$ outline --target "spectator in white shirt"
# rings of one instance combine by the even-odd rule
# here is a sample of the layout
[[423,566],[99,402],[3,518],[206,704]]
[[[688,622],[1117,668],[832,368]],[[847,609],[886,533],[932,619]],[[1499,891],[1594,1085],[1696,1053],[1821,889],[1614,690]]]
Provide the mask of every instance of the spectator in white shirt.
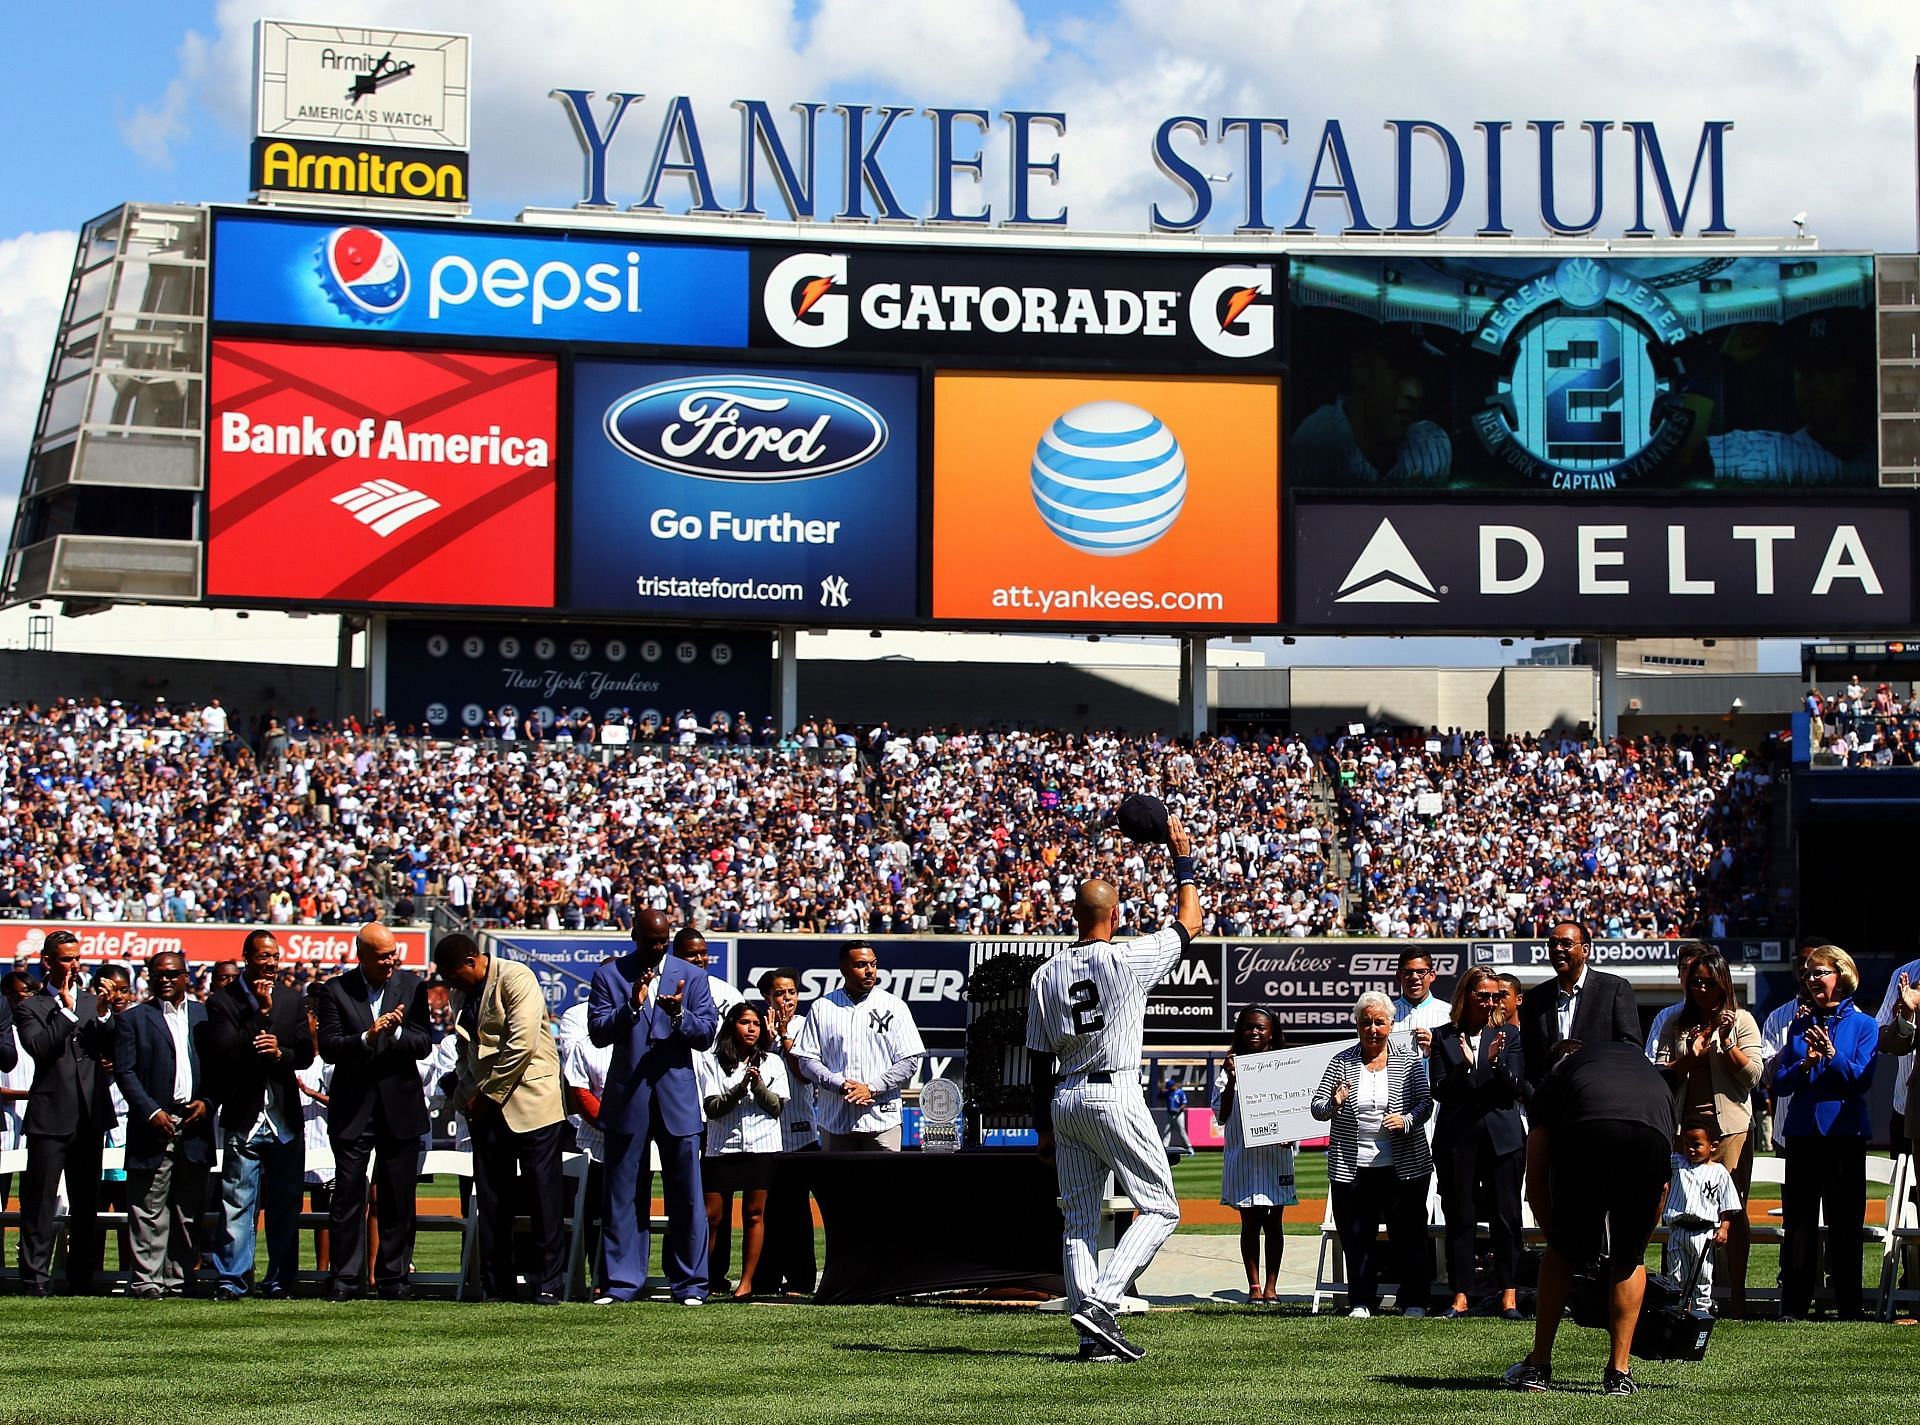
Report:
[[789,1095],[787,1074],[780,1054],[768,1052],[764,1018],[757,1007],[742,1002],[724,1015],[712,1048],[695,1056],[694,1067],[707,1124],[702,1176],[709,1227],[709,1292],[723,1291],[731,1250],[731,1199],[736,1190],[741,1196],[741,1275],[732,1295],[741,1300],[751,1296],[763,1246],[765,1207],[773,1160],[782,1150],[781,1114]]
[[1423,1056],[1430,1054],[1433,1030],[1451,1022],[1451,1005],[1432,992],[1436,976],[1431,955],[1426,949],[1414,947],[1403,951],[1398,960],[1397,979],[1402,992],[1393,1002],[1394,1025],[1391,1036],[1404,1047],[1413,1048]]

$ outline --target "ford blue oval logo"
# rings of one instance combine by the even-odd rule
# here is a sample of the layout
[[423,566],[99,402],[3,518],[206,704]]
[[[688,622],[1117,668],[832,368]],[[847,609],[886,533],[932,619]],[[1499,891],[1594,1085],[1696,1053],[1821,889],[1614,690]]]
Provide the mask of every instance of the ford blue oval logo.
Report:
[[664,469],[701,478],[747,481],[781,481],[819,477],[857,466],[880,452],[889,437],[886,423],[876,410],[844,393],[795,380],[739,375],[661,381],[625,395],[607,410],[604,425],[608,438],[627,455]]

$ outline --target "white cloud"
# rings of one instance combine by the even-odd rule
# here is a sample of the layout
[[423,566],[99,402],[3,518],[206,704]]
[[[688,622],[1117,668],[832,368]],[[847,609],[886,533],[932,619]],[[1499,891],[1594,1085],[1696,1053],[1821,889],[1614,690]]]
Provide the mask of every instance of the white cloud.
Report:
[[0,524],[9,528],[44,387],[51,351],[73,263],[77,234],[73,232],[28,233],[0,241]]
[[[1803,208],[1829,247],[1912,247],[1913,58],[1918,40],[1909,0],[1867,0],[1810,14],[1801,0],[1687,6],[1664,0],[1615,0],[1603,14],[1517,0],[1428,5],[1381,0],[1125,0],[1107,12],[1050,18],[1041,6],[1000,0],[739,0],[716,6],[554,0],[532,14],[517,0],[360,0],[355,23],[470,32],[474,37],[474,189],[490,212],[575,202],[581,156],[551,87],[644,91],[610,156],[611,190],[619,202],[637,199],[667,96],[692,95],[722,202],[732,199],[738,125],[726,105],[737,97],[767,98],[778,113],[799,99],[1064,109],[1070,117],[1060,189],[1077,226],[1144,231],[1151,202],[1184,208],[1179,190],[1153,169],[1150,140],[1159,121],[1172,113],[1278,115],[1293,121],[1292,142],[1269,150],[1272,221],[1292,219],[1324,119],[1342,119],[1371,218],[1391,219],[1394,154],[1385,119],[1426,117],[1444,123],[1466,146],[1468,196],[1455,229],[1468,232],[1485,209],[1475,119],[1505,119],[1506,220],[1522,233],[1539,231],[1529,118],[1655,120],[1674,168],[1684,170],[1704,119],[1735,120],[1727,151],[1730,216],[1742,234],[1780,235]],[[254,2],[220,0],[213,36],[183,44],[176,73],[143,113],[155,132],[138,140],[157,158],[208,113],[240,139],[247,124]],[[1632,145],[1617,128],[1608,138],[1606,233],[1631,222]],[[885,152],[902,193],[925,186],[926,124],[902,121]],[[1573,130],[1560,138],[1568,206],[1584,195],[1584,136]],[[821,120],[823,210],[838,182],[838,123]],[[285,0],[274,12],[291,19],[338,20],[336,0]],[[1242,173],[1239,142],[1206,152],[1209,171]],[[1237,180],[1219,187],[1216,213],[1234,221],[1245,203]],[[988,145],[989,170],[1003,166],[1005,126],[997,125]],[[1422,196],[1433,188],[1433,166],[1423,149]],[[1315,219],[1334,222],[1340,206],[1320,203]]]
[[192,108],[207,88],[210,48],[204,36],[189,30],[178,49],[178,68],[158,101],[138,108],[119,125],[123,141],[141,158],[157,167],[171,168],[174,149],[190,137]]

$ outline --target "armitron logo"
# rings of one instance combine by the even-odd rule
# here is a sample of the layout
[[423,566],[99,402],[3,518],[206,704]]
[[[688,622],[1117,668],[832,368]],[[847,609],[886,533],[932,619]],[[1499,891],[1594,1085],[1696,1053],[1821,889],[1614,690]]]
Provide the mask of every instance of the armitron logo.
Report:
[[371,324],[390,320],[405,305],[410,289],[409,270],[403,253],[390,237],[375,229],[355,226],[334,230],[323,239],[316,266],[323,291],[335,307],[354,320]]
[[742,375],[675,379],[653,384],[622,397],[608,409],[603,426],[610,441],[629,456],[668,471],[708,479],[763,482],[805,479],[841,472],[865,462],[883,450],[889,436],[886,422],[872,407],[840,391],[796,380]]
[[333,497],[331,502],[351,512],[355,519],[384,539],[415,520],[440,508],[440,503],[422,492],[413,490],[390,480],[376,479],[354,487]]
[[254,146],[253,185],[255,191],[302,192],[404,199],[426,203],[463,204],[467,201],[466,154],[436,154],[415,150],[377,150],[345,145],[296,143],[283,140],[262,141]]

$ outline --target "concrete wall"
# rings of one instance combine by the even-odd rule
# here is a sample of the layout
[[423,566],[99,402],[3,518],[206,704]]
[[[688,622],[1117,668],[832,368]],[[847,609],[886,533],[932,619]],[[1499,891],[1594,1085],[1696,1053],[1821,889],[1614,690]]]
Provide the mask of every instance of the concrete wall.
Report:
[[1070,729],[1113,727],[1135,732],[1170,731],[1176,723],[1178,668],[1086,668],[1063,664],[953,664],[882,659],[857,661],[807,660],[799,668],[799,711],[802,716],[833,717],[836,721],[875,722],[885,719],[897,727],[1008,722]]
[[[94,653],[31,652],[0,650],[0,701],[49,703],[53,698],[65,696],[149,703],[162,695],[171,703],[202,703],[217,695],[242,727],[257,715],[272,710],[284,715],[317,710],[322,719],[332,716],[336,691],[333,666],[233,662]],[[354,669],[349,674],[345,706],[358,708],[364,695],[364,670]]]
[[1545,731],[1551,729],[1575,731],[1593,726],[1595,717],[1595,678],[1592,668],[1576,667],[1509,667],[1502,670],[1489,702],[1489,731],[1496,733]]

